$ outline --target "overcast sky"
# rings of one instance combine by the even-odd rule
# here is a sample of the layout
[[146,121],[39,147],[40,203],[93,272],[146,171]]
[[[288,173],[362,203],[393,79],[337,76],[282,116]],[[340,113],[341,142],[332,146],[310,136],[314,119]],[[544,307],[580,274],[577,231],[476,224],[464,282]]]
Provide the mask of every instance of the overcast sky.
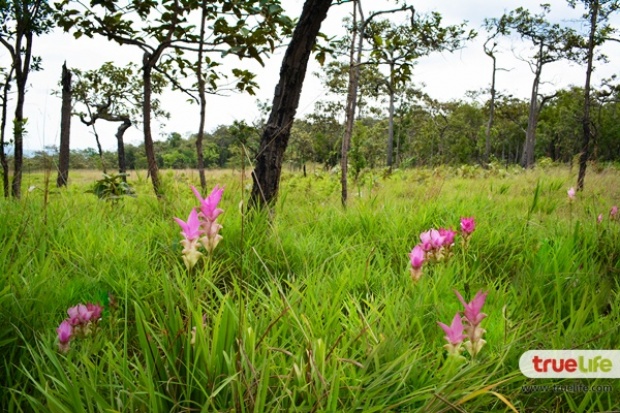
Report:
[[[529,9],[536,13],[540,10],[538,1],[520,0],[504,0],[500,1],[474,0],[409,1],[420,12],[439,11],[447,24],[456,24],[466,20],[470,27],[478,31],[480,36],[458,52],[436,54],[419,60],[414,69],[414,83],[425,85],[424,91],[434,98],[441,100],[463,99],[467,90],[479,90],[490,87],[491,59],[484,54],[482,47],[486,34],[481,27],[484,17],[499,17],[505,12],[521,6]],[[66,59],[68,66],[86,70],[96,69],[105,62],[112,61],[122,67],[130,61],[141,62],[141,53],[136,46],[120,46],[102,39],[75,39],[70,35],[57,32],[35,39],[34,53],[42,58],[44,70],[30,74],[25,113],[29,120],[24,144],[26,151],[59,144],[60,98],[51,95],[52,90],[57,89],[62,65]],[[207,111],[207,132],[222,124],[229,124],[236,120],[255,121],[260,115],[255,102],[271,100],[284,50],[280,49],[263,67],[254,63],[243,64],[258,74],[258,82],[261,87],[256,96],[233,94],[227,97],[209,96]],[[527,51],[517,38],[501,38],[498,66],[511,70],[497,73],[497,89],[525,99],[529,97],[533,76],[528,65],[515,57],[515,53],[526,55]],[[162,98],[163,107],[172,114],[164,126],[154,124],[153,131],[155,139],[163,139],[171,132],[178,132],[184,135],[196,132],[198,127],[198,106],[187,103],[187,96],[178,91],[166,93]],[[566,62],[556,62],[544,67],[542,92],[572,85],[583,85],[585,78],[585,68]],[[324,98],[326,91],[313,73],[321,69],[313,59],[306,78],[297,117],[313,111],[315,102]],[[571,10],[564,0],[551,0],[550,20],[586,29],[579,21],[584,9]],[[329,35],[344,34],[342,18],[350,14],[351,4],[332,7],[321,30]],[[600,64],[594,75],[594,84],[618,71],[620,44],[609,41],[604,50],[611,60],[606,64]],[[79,119],[72,119],[71,144],[72,149],[96,147],[91,130],[80,123]],[[97,127],[104,149],[114,150],[116,146],[114,135],[117,126],[101,120]],[[394,7],[388,0],[363,0],[364,13]],[[281,0],[289,16],[298,17],[304,0]],[[126,134],[126,141],[135,144],[142,142],[141,130],[130,128]],[[0,52],[1,66],[8,66],[8,55],[3,48]],[[620,17],[616,15],[612,23],[620,25]]]

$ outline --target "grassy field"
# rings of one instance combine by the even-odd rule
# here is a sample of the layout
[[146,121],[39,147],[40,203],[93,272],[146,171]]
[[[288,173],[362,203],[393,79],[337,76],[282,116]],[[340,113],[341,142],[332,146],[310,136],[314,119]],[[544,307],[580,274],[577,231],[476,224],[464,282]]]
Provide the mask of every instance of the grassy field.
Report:
[[[533,170],[446,168],[366,173],[350,186],[351,202],[346,212],[340,206],[339,176],[317,170],[306,177],[287,171],[273,216],[243,214],[242,204],[248,197],[251,180],[237,171],[217,171],[208,173],[209,186],[224,185],[221,243],[189,272],[181,259],[180,229],[172,217],[185,218],[198,203],[189,186],[198,182],[196,172],[162,172],[165,197],[157,201],[143,172],[129,177],[138,195],[112,204],[85,192],[99,173],[72,171],[70,188],[46,190],[45,173],[24,176],[25,194],[20,202],[0,200],[0,408],[1,412],[162,412],[219,411],[384,412],[388,411],[463,412],[502,411],[535,412],[598,412],[620,410],[620,381],[607,379],[529,379],[519,372],[519,358],[525,351],[537,349],[620,349],[620,221],[609,220],[610,207],[620,204],[620,171],[611,167],[589,174],[586,189],[570,203],[566,191],[576,182],[575,171],[557,167]],[[440,321],[447,324],[462,307],[453,290],[461,292],[469,302],[478,291],[489,292],[483,309],[486,344],[476,356],[448,357]],[[461,217],[475,217],[476,229],[466,244],[458,235],[449,259],[424,265],[420,281],[412,282],[408,255],[425,230],[442,227],[458,229]],[[85,302],[104,305],[103,315],[63,352],[59,348],[56,330],[72,306]],[[593,391],[534,390],[532,386],[593,386]]]

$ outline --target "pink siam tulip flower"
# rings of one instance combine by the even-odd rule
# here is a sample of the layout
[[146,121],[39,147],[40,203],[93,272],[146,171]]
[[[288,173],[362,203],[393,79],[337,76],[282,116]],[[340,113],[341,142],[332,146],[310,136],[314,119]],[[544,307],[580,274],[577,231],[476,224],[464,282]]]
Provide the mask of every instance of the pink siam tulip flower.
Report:
[[576,192],[574,187],[571,187],[567,192],[567,194],[570,202],[574,200],[576,196]]
[[434,249],[437,250],[441,248],[444,245],[445,237],[441,235],[439,231],[435,229],[429,229],[431,230],[421,233],[420,236],[421,243],[420,245],[424,251],[429,251]]
[[101,318],[102,310],[103,312],[103,307],[99,305],[91,303],[87,303],[86,306],[88,311],[92,312],[90,320],[93,321],[97,321]]
[[421,244],[419,244],[423,250],[424,251],[430,251],[432,248],[432,243],[431,232],[430,230],[420,234],[420,236]]
[[459,292],[455,290],[457,297],[464,307],[464,315],[468,322],[473,325],[478,325],[486,316],[486,314],[482,313],[481,310],[485,302],[488,293],[478,292],[473,300],[468,304],[464,299]]
[[86,325],[91,319],[94,313],[88,309],[84,304],[79,304],[73,307],[72,307],[67,310],[67,314],[69,315],[69,319],[67,320],[70,324],[72,326],[82,325]]
[[73,331],[73,328],[69,320],[65,319],[56,330],[57,332],[59,343],[59,349],[65,354],[69,349],[69,343],[71,339]]
[[487,315],[481,312],[481,310],[486,300],[487,292],[478,292],[473,300],[469,304],[465,301],[459,292],[455,290],[455,294],[464,306],[464,318],[467,324],[465,328],[467,335],[468,341],[464,343],[465,347],[473,358],[478,354],[486,342],[482,337],[486,330],[480,327],[480,323]]
[[431,244],[433,248],[434,249],[439,250],[443,246],[445,241],[445,237],[441,235],[439,231],[435,229],[430,229]]
[[411,277],[414,282],[417,282],[420,278],[422,274],[422,267],[426,259],[426,255],[424,250],[422,246],[418,243],[412,250],[410,254],[410,260],[411,266],[410,270],[411,274]]
[[413,249],[410,254],[411,265],[414,269],[418,269],[421,268],[425,260],[425,253],[421,245],[417,244]]
[[444,238],[443,242],[443,246],[448,248],[452,246],[454,244],[454,240],[456,235],[456,231],[449,229],[440,228],[438,231],[440,235]]
[[472,234],[474,232],[475,228],[475,221],[474,217],[467,218],[463,217],[462,217],[460,221],[461,230],[463,234],[468,235]]
[[208,197],[203,199],[201,195],[197,189],[193,186],[191,187],[193,192],[200,202],[202,206],[200,206],[202,218],[203,218],[212,222],[216,220],[217,218],[223,211],[223,210],[217,207],[222,197],[223,192],[224,188],[217,185],[213,189],[211,193]]
[[181,226],[182,230],[181,234],[186,238],[180,241],[184,248],[182,251],[184,263],[188,269],[191,269],[202,255],[198,250],[199,245],[198,244],[199,238],[203,231],[201,228],[201,223],[197,212],[195,208],[193,208],[188,218],[187,223],[174,216],[175,221]]
[[610,218],[611,220],[615,220],[619,218],[618,211],[618,206],[612,206],[612,207],[610,211]]
[[187,222],[184,221],[179,218],[174,217],[174,219],[182,229],[181,233],[187,241],[191,242],[197,240],[200,236],[202,232],[200,228],[200,222],[197,211],[194,207],[189,215]]
[[464,328],[460,314],[457,312],[454,317],[450,326],[448,326],[444,323],[438,322],[438,325],[443,329],[446,334],[445,338],[448,342],[450,344],[454,346],[462,343],[464,339]]
[[449,342],[443,346],[448,352],[449,356],[454,356],[459,358],[463,358],[460,354],[463,350],[462,345],[465,337],[464,332],[464,328],[460,314],[457,312],[454,317],[452,321],[450,327],[443,323],[439,322],[438,321],[438,325],[443,329],[446,334],[445,339]]

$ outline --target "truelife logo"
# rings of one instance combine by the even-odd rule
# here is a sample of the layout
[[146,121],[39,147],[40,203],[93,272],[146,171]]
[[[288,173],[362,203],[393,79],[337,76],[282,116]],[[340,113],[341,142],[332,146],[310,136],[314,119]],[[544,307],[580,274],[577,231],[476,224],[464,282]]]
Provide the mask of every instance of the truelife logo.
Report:
[[521,372],[526,376],[530,378],[620,378],[620,350],[531,350],[524,353],[520,358],[519,365]]

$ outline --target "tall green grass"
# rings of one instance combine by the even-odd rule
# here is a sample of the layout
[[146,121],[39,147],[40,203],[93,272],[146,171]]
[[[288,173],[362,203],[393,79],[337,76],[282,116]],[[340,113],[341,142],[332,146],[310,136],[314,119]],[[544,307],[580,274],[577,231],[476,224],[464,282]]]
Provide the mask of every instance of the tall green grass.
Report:
[[[441,168],[433,170],[396,171],[390,175],[366,170],[352,186],[354,195],[346,212],[339,207],[339,177],[318,171],[306,178],[290,172],[284,175],[280,197],[273,215],[248,213],[238,203],[248,198],[250,180],[233,171],[218,171],[208,178],[211,184],[224,184],[223,242],[199,266],[188,272],[180,259],[179,229],[171,216],[185,217],[196,202],[188,186],[198,180],[192,172],[163,174],[164,199],[155,200],[143,173],[130,180],[139,195],[113,205],[84,192],[95,177],[74,175],[70,188],[46,192],[42,175],[26,176],[27,185],[37,186],[19,202],[0,200],[0,411],[102,412],[233,411],[245,412],[304,411],[520,411],[525,412],[608,411],[620,408],[620,384],[609,380],[582,380],[583,384],[612,386],[604,392],[570,393],[524,392],[522,386],[575,383],[570,380],[531,380],[518,371],[519,355],[530,349],[619,349],[620,222],[610,222],[607,215],[611,205],[620,203],[620,172],[610,168],[588,177],[587,188],[571,206],[565,193],[576,177],[563,167],[527,172],[495,169],[490,171]],[[455,288],[470,298],[479,290],[490,291],[484,309],[487,344],[476,360],[459,363],[446,359],[443,334],[436,321],[449,322],[461,306],[454,294]],[[433,227],[457,227],[461,216],[474,216],[478,225],[467,248],[457,243],[451,260],[425,266],[421,280],[415,285],[409,277],[407,256],[421,232]],[[93,336],[72,342],[67,355],[58,351],[55,330],[70,306],[88,301],[108,304]],[[600,225],[595,220],[600,212],[606,216]]]

